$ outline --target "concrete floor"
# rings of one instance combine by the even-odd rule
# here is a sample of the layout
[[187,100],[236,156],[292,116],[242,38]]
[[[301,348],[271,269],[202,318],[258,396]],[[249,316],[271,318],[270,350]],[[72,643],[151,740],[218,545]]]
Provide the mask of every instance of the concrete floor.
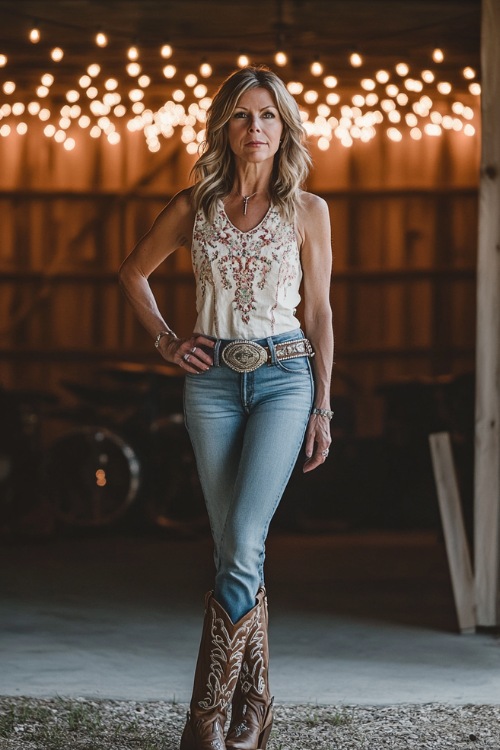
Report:
[[[277,701],[358,704],[429,703],[497,703],[500,698],[500,644],[497,636],[486,634],[458,635],[443,544],[434,534],[369,533],[310,536],[298,535],[272,535],[268,541],[267,576],[271,620],[272,686]],[[143,700],[168,699],[188,702],[201,626],[203,593],[210,586],[212,573],[210,540],[190,540],[109,535],[54,539],[43,542],[5,545],[0,551],[0,695],[75,696]]]

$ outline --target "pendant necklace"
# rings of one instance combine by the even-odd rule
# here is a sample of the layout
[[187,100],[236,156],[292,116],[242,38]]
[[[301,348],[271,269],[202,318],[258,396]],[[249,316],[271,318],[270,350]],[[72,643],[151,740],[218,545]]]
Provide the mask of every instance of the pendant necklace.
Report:
[[247,209],[249,200],[256,195],[260,191],[257,191],[251,195],[245,196],[240,193],[239,195],[243,200],[243,213],[246,217],[247,213]]

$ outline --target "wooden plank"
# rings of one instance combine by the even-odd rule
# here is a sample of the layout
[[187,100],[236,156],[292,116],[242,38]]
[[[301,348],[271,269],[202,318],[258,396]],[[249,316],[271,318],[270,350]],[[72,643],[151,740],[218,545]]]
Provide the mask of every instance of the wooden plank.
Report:
[[479,202],[479,224],[477,302],[475,481],[475,570],[478,625],[497,627],[500,623],[500,361],[500,134],[498,127],[500,111],[500,0],[482,0],[482,148]]
[[454,465],[450,437],[448,432],[430,434],[429,439],[440,510],[450,571],[459,627],[462,633],[470,633],[475,631],[476,620],[475,607],[474,580],[460,502],[459,492]]

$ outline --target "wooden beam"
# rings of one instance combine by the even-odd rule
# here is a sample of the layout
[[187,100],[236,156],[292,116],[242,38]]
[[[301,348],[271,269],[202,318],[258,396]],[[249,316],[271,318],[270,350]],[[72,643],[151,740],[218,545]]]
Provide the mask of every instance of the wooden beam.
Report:
[[478,624],[484,626],[498,626],[500,622],[500,131],[498,127],[500,114],[500,0],[482,0],[481,56],[482,74],[482,147],[479,201],[479,221],[477,307],[476,404],[475,503],[475,566],[477,617]]
[[474,633],[476,624],[474,585],[474,580],[470,556],[464,524],[449,432],[430,434],[429,439],[440,510],[456,608],[459,627],[462,633]]

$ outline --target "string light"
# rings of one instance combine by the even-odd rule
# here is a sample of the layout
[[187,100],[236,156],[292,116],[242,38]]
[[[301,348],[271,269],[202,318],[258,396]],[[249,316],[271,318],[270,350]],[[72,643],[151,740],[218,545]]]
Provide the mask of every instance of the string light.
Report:
[[363,59],[361,55],[356,51],[354,51],[350,54],[349,61],[352,67],[361,67],[363,63]]
[[424,70],[421,72],[421,76],[424,82],[428,83],[432,83],[435,79],[435,77],[434,73],[430,70]]
[[465,79],[470,80],[475,78],[476,76],[476,71],[471,67],[468,66],[463,69],[462,73]]
[[118,82],[115,78],[110,78],[105,81],[104,86],[105,87],[107,91],[115,91],[118,87]]
[[6,55],[4,54],[0,54],[0,67],[4,67],[7,65],[8,59]]
[[292,95],[296,96],[301,94],[304,88],[303,84],[300,82],[294,81],[290,81],[287,85],[287,89]]
[[190,74],[186,75],[184,80],[185,80],[186,85],[191,88],[195,86],[198,80],[197,76],[194,74]]
[[151,79],[148,75],[143,75],[138,78],[138,83],[141,88],[145,88],[149,86],[151,83]]
[[238,56],[237,63],[240,68],[242,68],[246,67],[250,65],[250,58],[245,54],[243,53]]
[[406,63],[402,62],[399,62],[395,67],[396,72],[402,77],[408,75],[409,71],[409,67]]
[[333,75],[327,75],[323,80],[323,82],[326,88],[330,89],[335,88],[338,84],[338,79]]
[[444,60],[444,54],[443,50],[439,48],[435,48],[432,54],[432,58],[435,63],[442,63]]
[[388,71],[381,69],[376,72],[375,77],[378,82],[382,84],[386,84],[389,80],[390,79],[390,75]]
[[470,84],[468,88],[470,93],[474,95],[475,96],[479,96],[481,93],[481,85],[475,82]]
[[101,70],[101,68],[99,64],[95,63],[88,65],[87,71],[88,75],[92,78],[94,78],[98,76]]
[[50,56],[54,62],[59,62],[63,59],[64,55],[64,51],[60,47],[56,47],[51,50]]
[[127,54],[127,56],[129,60],[134,61],[138,60],[139,56],[139,51],[137,47],[136,46],[132,46],[128,49]]
[[282,67],[286,66],[288,62],[288,58],[286,54],[283,50],[277,50],[274,56],[274,60],[275,62],[278,66]]
[[366,78],[361,80],[361,87],[367,91],[372,91],[376,88],[376,84],[374,80],[369,78]]
[[[15,82],[11,81],[7,81],[3,84],[2,88],[5,94],[9,95],[15,92],[16,86]],[[48,89],[47,92],[48,94]]]
[[452,87],[451,83],[447,82],[439,82],[437,85],[437,89],[441,94],[446,95],[450,94],[452,89]]
[[160,51],[161,57],[165,59],[169,59],[172,55],[173,54],[173,50],[170,44],[167,43],[162,46]]
[[318,77],[322,75],[324,71],[324,68],[321,62],[317,59],[316,59],[311,63],[310,70],[311,74],[314,76]]
[[29,33],[29,39],[31,43],[36,44],[40,41],[41,37],[41,33],[39,28],[35,25],[31,28],[31,29]]
[[205,78],[207,78],[211,76],[213,71],[212,70],[212,66],[207,62],[205,61],[201,63],[199,70],[201,76]]
[[170,64],[170,65],[165,66],[163,69],[163,75],[168,79],[169,79],[173,78],[176,72],[176,70],[175,66]]
[[127,72],[131,77],[135,77],[140,75],[142,68],[140,64],[136,62],[131,62],[127,64],[126,68]]
[[78,91],[74,90],[68,90],[70,91],[66,92],[66,97],[67,101],[71,103],[75,103],[80,97],[80,95]]
[[95,39],[96,45],[102,48],[103,48],[107,46],[109,41],[107,36],[103,31],[99,31],[96,35]]

